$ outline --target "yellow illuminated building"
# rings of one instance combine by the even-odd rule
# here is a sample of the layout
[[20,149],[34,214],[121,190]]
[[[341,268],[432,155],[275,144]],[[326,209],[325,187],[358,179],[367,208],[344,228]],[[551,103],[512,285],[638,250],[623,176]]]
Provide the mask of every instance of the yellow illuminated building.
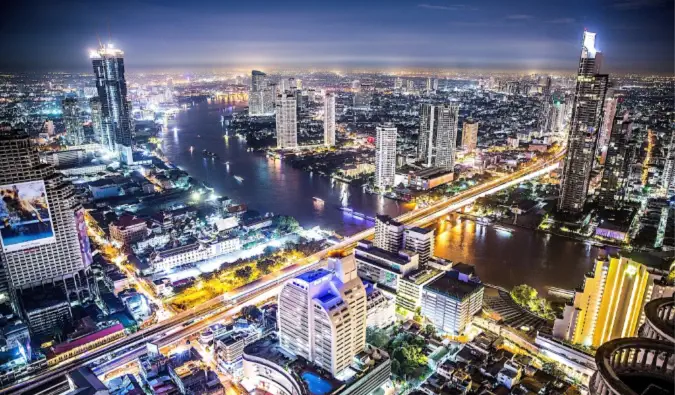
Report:
[[[654,287],[660,287],[661,273],[649,273],[647,267],[624,256],[614,255],[597,259],[593,272],[587,273],[582,289],[577,289],[572,303],[565,306],[562,318],[555,319],[553,331],[554,337],[578,344],[596,347],[612,339],[634,336],[639,328],[643,307],[654,295]],[[662,294],[661,289],[657,293]]]

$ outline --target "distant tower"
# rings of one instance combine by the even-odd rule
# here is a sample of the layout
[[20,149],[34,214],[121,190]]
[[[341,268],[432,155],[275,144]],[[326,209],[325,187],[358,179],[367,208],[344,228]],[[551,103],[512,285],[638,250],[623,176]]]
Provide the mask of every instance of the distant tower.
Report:
[[72,97],[66,98],[62,101],[62,107],[63,119],[66,131],[66,139],[69,145],[79,145],[84,143],[84,131],[80,116],[80,111],[77,99]]
[[598,74],[601,62],[602,55],[595,47],[595,33],[585,31],[584,35],[569,132],[566,156],[563,169],[558,207],[562,212],[577,213],[582,213],[586,199],[599,131],[602,123],[604,102],[608,86],[608,76]]
[[333,93],[327,92],[324,99],[324,143],[327,147],[331,147],[335,145],[335,97]]
[[423,104],[420,119],[420,126],[418,142],[418,159],[422,161],[427,167],[437,167],[452,171],[454,167],[458,119],[459,105],[454,103],[439,105]]
[[277,95],[276,112],[276,122],[277,144],[277,149],[295,149],[298,147],[297,140],[297,103],[295,95],[296,94],[286,91]]
[[114,48],[110,43],[90,53],[96,80],[96,85],[101,103],[102,127],[105,135],[112,136],[106,148],[119,154],[122,162],[129,164],[133,163],[132,151],[133,139],[132,135],[129,102],[127,98],[127,86],[125,78],[124,53],[119,49]]
[[376,127],[376,157],[375,186],[382,191],[394,186],[395,178],[396,155],[397,129],[392,123],[386,123]]
[[468,119],[463,123],[462,138],[462,146],[466,152],[472,153],[477,147],[478,122],[472,119]]
[[274,86],[270,85],[269,79],[265,73],[257,70],[252,70],[251,77],[251,86],[249,92],[248,102],[249,106],[249,116],[269,116],[274,114],[274,100],[276,96]]
[[101,101],[98,96],[93,96],[89,101],[91,113],[92,128],[94,133],[94,137],[96,141],[105,147],[108,147],[109,145],[110,136],[104,133],[102,122],[102,110]]

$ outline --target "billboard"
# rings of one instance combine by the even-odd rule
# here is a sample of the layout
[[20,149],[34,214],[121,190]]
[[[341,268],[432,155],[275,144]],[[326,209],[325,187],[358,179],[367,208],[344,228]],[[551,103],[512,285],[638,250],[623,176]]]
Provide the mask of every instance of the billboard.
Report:
[[0,185],[0,241],[5,252],[13,252],[55,242],[55,238],[46,192],[44,181],[40,180],[28,182],[4,185]]

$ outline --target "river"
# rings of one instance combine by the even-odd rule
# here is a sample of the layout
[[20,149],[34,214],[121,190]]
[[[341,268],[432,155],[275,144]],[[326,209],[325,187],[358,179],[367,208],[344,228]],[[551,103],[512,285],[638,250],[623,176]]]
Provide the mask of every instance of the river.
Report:
[[[305,227],[320,226],[325,229],[331,229],[348,236],[373,224],[363,219],[347,215],[338,209],[343,204],[369,216],[381,213],[396,216],[406,211],[404,205],[392,200],[364,193],[358,188],[295,169],[279,160],[270,159],[260,153],[248,152],[245,143],[228,132],[227,119],[234,109],[230,106],[201,104],[178,114],[175,120],[176,133],[171,128],[163,135],[163,148],[167,157],[191,175],[213,186],[218,194],[227,196],[262,213],[269,212],[293,216]],[[468,220],[453,218],[436,225],[436,255],[451,260],[474,264],[478,275],[485,282],[509,288],[526,282],[542,292],[550,286],[570,289],[580,285],[601,250],[576,241],[523,229],[515,229],[511,234]],[[204,149],[217,153],[220,159],[207,159],[201,154]],[[321,198],[325,203],[319,204],[313,197]],[[225,122],[221,122],[221,115],[225,115]]]

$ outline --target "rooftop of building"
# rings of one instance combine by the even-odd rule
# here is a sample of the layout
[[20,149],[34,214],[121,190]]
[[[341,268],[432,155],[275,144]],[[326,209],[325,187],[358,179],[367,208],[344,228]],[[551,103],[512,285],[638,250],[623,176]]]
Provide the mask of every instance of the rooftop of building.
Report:
[[409,231],[422,234],[430,234],[434,232],[435,231],[434,227],[425,228],[419,227],[412,227],[407,230]]
[[425,283],[434,277],[440,274],[442,271],[435,269],[427,268],[425,269],[420,269],[413,272],[405,276],[405,280],[413,283],[416,285],[421,285]]
[[123,214],[118,220],[114,222],[114,226],[118,227],[119,228],[123,228],[136,225],[141,225],[139,224],[145,223],[145,220],[132,215],[127,214]]
[[482,284],[469,281],[461,281],[459,278],[459,272],[451,271],[424,286],[426,290],[458,300],[463,300],[482,289],[483,285]]
[[368,260],[370,262],[372,261],[373,263],[386,269],[391,270],[391,267],[384,266],[380,263],[373,261],[363,257],[358,254],[360,252],[365,253],[376,256],[378,258],[389,261],[395,264],[401,265],[405,265],[409,263],[410,259],[406,255],[402,255],[399,253],[393,253],[389,251],[376,247],[370,242],[359,242],[356,248],[356,259]]
[[378,220],[389,225],[396,226],[403,226],[403,223],[397,221],[392,218],[391,216],[387,215],[380,214],[376,216]]
[[334,274],[330,271],[322,268],[320,269],[314,270],[307,272],[303,273],[296,277],[297,279],[302,280],[308,283],[311,283],[320,279],[324,277]]
[[476,275],[476,273],[475,266],[470,264],[460,262],[458,263],[457,263],[452,266],[452,270],[466,275],[472,277]]

